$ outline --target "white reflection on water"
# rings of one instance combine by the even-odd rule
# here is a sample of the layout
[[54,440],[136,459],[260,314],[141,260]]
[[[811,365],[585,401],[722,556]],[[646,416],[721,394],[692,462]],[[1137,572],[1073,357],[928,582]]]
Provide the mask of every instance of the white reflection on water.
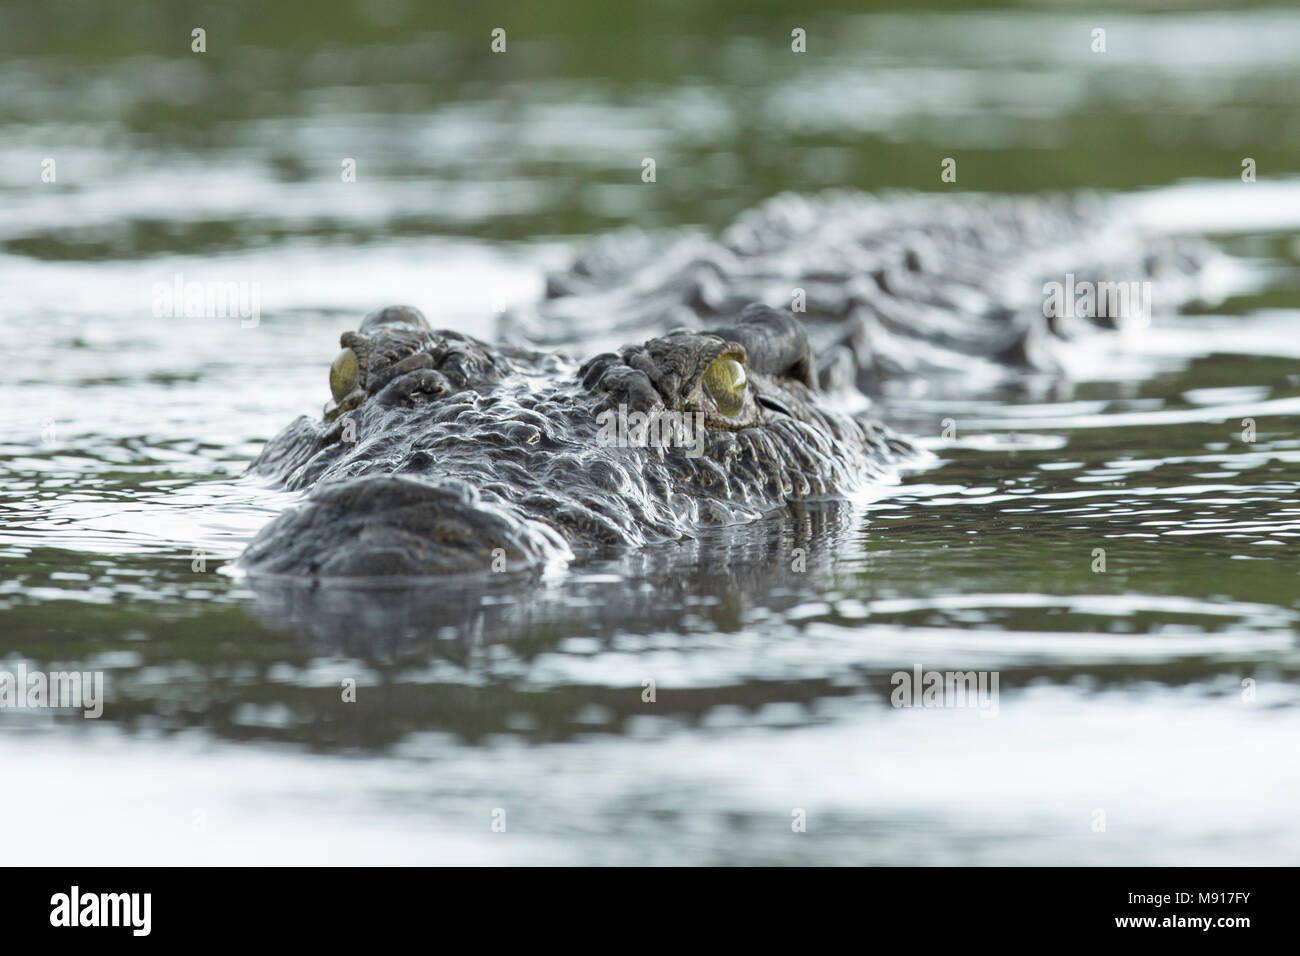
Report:
[[[997,719],[982,720],[973,709],[896,710],[854,698],[823,699],[812,713],[777,708],[739,725],[718,712],[711,726],[688,732],[646,717],[624,738],[600,738],[523,748],[501,742],[467,751],[433,735],[413,735],[394,757],[359,759],[292,754],[182,738],[0,734],[0,762],[28,770],[5,787],[5,814],[25,823],[6,834],[2,860],[8,865],[343,863],[623,863],[668,864],[758,862],[857,864],[1289,864],[1300,854],[1293,809],[1300,794],[1300,763],[1288,758],[1300,733],[1300,712],[1291,689],[1261,683],[1259,701],[1245,705],[1229,685],[1218,695],[1153,686],[1096,696],[1060,687],[1036,688],[1002,702]],[[497,807],[507,810],[507,833],[491,833],[491,813]],[[807,811],[807,833],[791,833],[791,809]],[[1106,832],[1091,830],[1096,809],[1105,812]]]

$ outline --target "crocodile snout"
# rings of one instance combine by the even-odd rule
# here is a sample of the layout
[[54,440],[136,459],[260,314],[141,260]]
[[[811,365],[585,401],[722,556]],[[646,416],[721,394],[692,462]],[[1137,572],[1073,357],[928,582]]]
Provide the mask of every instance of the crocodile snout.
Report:
[[468,483],[448,478],[435,481],[404,475],[374,475],[333,481],[320,484],[302,504],[279,516],[265,534],[252,544],[241,561],[246,568],[262,573],[354,578],[517,570],[573,558],[567,544],[552,528],[524,516],[505,503],[488,500]]

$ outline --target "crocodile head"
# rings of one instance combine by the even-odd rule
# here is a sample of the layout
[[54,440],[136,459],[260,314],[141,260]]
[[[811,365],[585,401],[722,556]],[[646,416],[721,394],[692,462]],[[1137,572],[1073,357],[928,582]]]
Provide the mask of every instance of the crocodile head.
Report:
[[417,310],[394,306],[369,315],[356,332],[345,333],[329,374],[332,396],[321,421],[302,417],[269,444],[252,468],[291,488],[311,489],[305,501],[268,524],[240,559],[252,571],[278,574],[351,577],[515,570],[595,549],[689,536],[699,526],[745,521],[799,499],[842,496],[892,476],[892,466],[916,450],[879,425],[836,411],[815,390],[813,353],[800,322],[765,306],[751,306],[725,327],[706,332],[678,331],[576,364],[563,355],[490,345],[458,333],[432,330]]

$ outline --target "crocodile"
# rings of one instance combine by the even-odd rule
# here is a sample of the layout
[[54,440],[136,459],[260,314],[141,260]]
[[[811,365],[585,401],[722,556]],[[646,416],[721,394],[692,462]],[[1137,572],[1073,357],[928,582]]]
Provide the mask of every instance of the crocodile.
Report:
[[[742,218],[718,240],[616,235],[549,278],[542,303],[502,317],[503,341],[492,344],[453,330],[436,330],[410,305],[381,308],[344,335],[328,376],[332,397],[320,419],[302,416],[269,443],[250,469],[307,496],[260,531],[240,560],[253,573],[331,578],[424,576],[540,567],[614,549],[689,537],[702,527],[749,521],[801,501],[850,496],[896,480],[900,468],[926,460],[927,453],[862,410],[868,395],[898,380],[992,370],[1000,374],[1059,374],[1057,346],[1090,329],[1119,329],[1148,317],[1127,305],[1078,314],[1043,307],[1043,276],[1156,282],[1165,308],[1196,298],[1211,250],[1207,246],[1139,237],[1116,239],[1111,208],[1094,197],[941,201],[836,194],[815,199],[781,197]],[[574,344],[640,332],[648,338],[580,360],[568,354]]]
[[269,443],[252,467],[294,489],[312,489],[304,503],[275,519],[247,548],[243,566],[264,573],[334,577],[417,575],[534,566],[608,548],[687,536],[697,527],[747,521],[795,500],[847,495],[893,477],[896,464],[921,455],[915,445],[876,422],[838,410],[818,398],[813,351],[797,318],[754,304],[729,325],[708,332],[677,331],[578,363],[561,354],[490,344],[450,330],[434,331],[419,310],[403,305],[378,310],[341,338],[342,350],[331,367],[332,400],[320,421],[304,416]]
[[[743,214],[716,239],[686,231],[666,235],[625,229],[595,241],[565,269],[548,274],[541,301],[505,313],[498,335],[550,348],[678,327],[703,328],[732,316],[753,301],[792,311],[804,322],[818,356],[820,382],[826,388],[852,387],[872,396],[898,390],[967,395],[976,383],[1027,385],[1058,380],[1067,369],[1072,344],[1095,333],[1131,330],[1193,301],[1215,302],[1226,258],[1203,239],[1165,236],[1149,228],[1128,198],[1088,194],[1030,196],[934,195],[875,195],[849,190],[810,196],[782,194]],[[1066,285],[1149,283],[1150,309],[1143,310],[1132,297],[1100,296],[1094,308],[1064,309],[1045,303],[1045,283]]]

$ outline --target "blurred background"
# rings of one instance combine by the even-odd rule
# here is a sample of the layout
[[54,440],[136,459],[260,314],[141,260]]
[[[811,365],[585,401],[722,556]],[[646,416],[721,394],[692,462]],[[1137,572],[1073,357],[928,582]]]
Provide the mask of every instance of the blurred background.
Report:
[[[776,192],[834,187],[939,189],[939,158],[960,158],[959,188],[999,192],[1128,187],[1237,175],[1246,155],[1271,177],[1297,169],[1300,22],[1291,11],[1262,5],[1139,0],[1100,11],[1093,3],[867,3],[681,2],[434,3],[393,0],[356,2],[104,3],[6,3],[1,22],[5,251],[47,258],[94,258],[237,249],[302,240],[357,242],[434,233],[500,239],[584,236],[625,223],[726,225],[737,213]],[[61,189],[78,194],[77,215],[60,220],[49,192],[25,189],[35,154],[62,156]],[[356,188],[340,189],[339,163],[344,156],[358,160]],[[659,165],[656,189],[640,189],[640,163],[648,155]],[[491,30],[506,29],[507,53],[491,54]],[[194,27],[206,29],[207,53],[189,52]],[[807,53],[791,52],[791,30],[806,30]],[[1106,29],[1106,52],[1093,52],[1092,30]]]
[[[532,2],[44,2],[0,6],[0,326],[9,344],[0,427],[0,666],[104,670],[109,691],[103,719],[0,710],[0,812],[19,825],[0,844],[1,863],[444,862],[687,863],[1277,863],[1300,853],[1296,536],[1300,187],[1300,13],[1243,2],[1015,3]],[[615,228],[717,230],[768,196],[831,189],[1021,193],[1084,189],[1122,192],[1228,252],[1240,275],[1222,304],[1165,320],[1047,398],[975,393],[959,409],[919,393],[878,411],[934,448],[940,463],[869,503],[829,507],[535,581],[484,582],[383,593],[253,585],[230,570],[247,539],[294,497],[239,477],[263,443],[299,413],[319,413],[338,334],[376,306],[410,301],[440,324],[491,338],[501,307],[530,301],[583,241]],[[889,708],[890,674],[916,666],[999,671],[1000,715]],[[151,290],[178,277],[258,286],[261,320],[155,317]],[[786,554],[808,548],[809,573],[791,576]],[[489,831],[493,808],[511,814],[508,834]],[[937,437],[951,414],[963,422],[958,441]],[[790,832],[792,807],[808,811],[808,833]],[[958,159],[957,183],[940,182],[942,158]],[[358,680],[357,703],[340,703],[341,680]],[[1096,546],[1108,548],[1108,573],[1090,571]],[[1241,183],[1242,158],[1256,160],[1259,182]],[[647,677],[660,687],[653,707],[640,698]],[[493,29],[506,30],[506,53],[491,52]]]

